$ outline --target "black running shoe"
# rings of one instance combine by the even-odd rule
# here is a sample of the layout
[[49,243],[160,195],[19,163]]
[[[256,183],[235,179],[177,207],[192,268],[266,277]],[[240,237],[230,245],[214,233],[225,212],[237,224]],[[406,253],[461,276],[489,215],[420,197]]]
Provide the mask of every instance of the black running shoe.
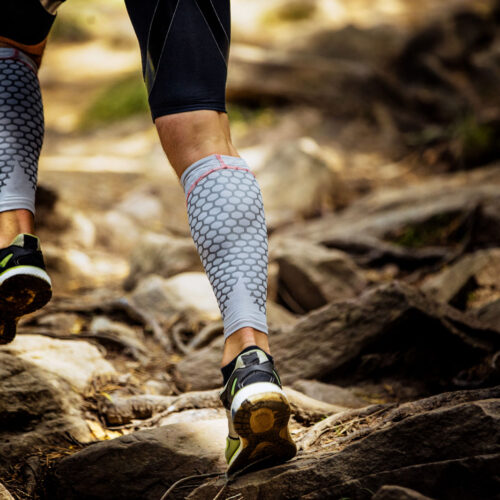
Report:
[[289,433],[288,426],[290,415],[290,406],[281,386],[281,382],[272,362],[263,350],[255,346],[255,349],[244,351],[237,359],[235,368],[221,394],[221,400],[228,413],[229,431],[225,453],[228,466],[227,474],[230,475],[239,470],[255,466],[257,468],[266,467],[282,463],[294,457],[296,453],[296,447]]
[[13,241],[9,247],[0,250],[0,344],[7,344],[15,338],[17,321],[22,316],[43,307],[50,299],[52,294],[51,287],[51,281],[46,271],[38,237],[27,234],[20,234]]

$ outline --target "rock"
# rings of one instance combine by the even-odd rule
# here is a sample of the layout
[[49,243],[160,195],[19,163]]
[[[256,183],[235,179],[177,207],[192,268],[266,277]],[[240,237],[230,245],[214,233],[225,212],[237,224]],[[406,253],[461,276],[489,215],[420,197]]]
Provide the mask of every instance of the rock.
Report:
[[14,500],[14,499],[7,489],[6,490],[5,486],[0,483],[0,500]]
[[472,306],[479,307],[484,305],[484,301],[491,302],[496,299],[500,298],[500,285],[498,279],[500,275],[500,249],[490,249],[478,251],[465,256],[450,266],[445,268],[438,273],[425,279],[421,287],[426,292],[439,301],[452,304],[462,309]]
[[[297,142],[281,145],[267,159],[262,169],[256,174],[262,190],[267,223],[270,228],[275,228],[289,222],[321,214],[338,206],[342,191],[340,181],[335,173],[319,155],[319,147],[312,139],[302,138]],[[282,188],[286,178],[286,189]]]
[[431,498],[423,495],[414,490],[411,489],[393,485],[386,485],[381,487],[372,498],[372,500],[432,500]]
[[[238,44],[232,46],[231,60],[232,70],[229,75],[227,97],[230,102],[250,102],[264,105],[289,103],[313,105],[323,110],[334,110],[337,116],[351,116],[365,112],[366,94],[375,91],[376,82],[374,69],[365,63],[314,56],[311,62],[311,54],[300,54],[296,52]],[[349,89],[349,97],[347,100],[345,89]]]
[[84,287],[101,286],[105,284],[120,282],[125,278],[128,272],[128,261],[120,255],[113,255],[98,249],[88,249],[84,251],[74,248],[44,244],[43,249],[47,267],[55,288],[62,291],[72,291]]
[[[225,440],[227,433],[227,418],[221,418],[203,421],[177,423],[154,429],[137,432],[115,439],[92,445],[84,450],[65,458],[57,464],[52,476],[49,497],[55,500],[76,500],[81,498],[135,500],[158,500],[173,482],[187,476],[225,470],[224,456]],[[184,498],[183,488],[174,492],[173,498]]]
[[[498,330],[489,329],[473,318],[446,305],[435,302],[411,287],[397,282],[379,286],[356,299],[331,304],[311,313],[296,323],[293,327],[271,332],[273,355],[282,380],[287,385],[301,379],[316,379],[344,386],[353,386],[376,381],[391,387],[395,392],[391,395],[407,399],[454,387],[453,379],[462,371],[487,362],[486,358],[500,348],[500,335]],[[207,347],[185,357],[177,366],[181,378],[187,382],[193,390],[217,387],[219,379],[217,360],[220,356],[221,343],[218,339]]]
[[[405,381],[408,386],[417,388],[424,394],[446,387],[459,372],[480,363],[487,355],[498,350],[500,339],[499,330],[489,330],[470,317],[462,314],[454,309],[429,300],[421,293],[405,285],[395,282],[388,285],[382,285],[362,295],[358,300],[331,304],[309,315],[300,321],[290,331],[283,331],[273,337],[273,353],[277,360],[282,379],[286,384],[301,378],[314,378],[344,385],[378,377]],[[299,341],[307,337],[308,343]]]
[[330,384],[326,384],[315,380],[309,380],[299,379],[292,384],[292,388],[312,398],[332,404],[348,408],[359,408],[367,405],[367,403],[354,395],[352,391],[341,387]]
[[442,262],[445,258],[449,257],[450,253],[447,249],[438,247],[418,248],[411,248],[402,246],[394,243],[383,241],[376,237],[365,234],[351,234],[347,233],[334,236],[325,243],[326,248],[337,249],[349,254],[358,265],[374,268],[378,268],[390,266],[395,269],[395,275],[400,270],[409,271],[428,266],[432,266]]
[[104,359],[101,353],[95,346],[80,340],[60,340],[38,335],[30,335],[26,334],[17,336],[13,342],[0,348],[0,352],[7,352],[39,368],[64,380],[77,391],[83,392],[93,380],[100,378],[105,380],[115,377],[116,373],[112,365]]
[[84,443],[93,439],[79,409],[82,401],[62,379],[32,363],[11,354],[2,349],[0,353],[0,477],[4,477],[8,470],[23,463],[29,455],[55,447],[68,448],[72,445],[71,439]]
[[203,269],[199,256],[191,238],[180,238],[169,236],[165,234],[148,233],[147,235],[137,242],[130,259],[130,272],[124,283],[125,290],[132,290],[138,281],[151,274],[155,274],[165,278],[169,278],[177,274],[190,271],[202,271]]
[[192,409],[170,414],[160,420],[159,425],[163,426],[175,424],[184,424],[192,422],[195,426],[199,421],[218,420],[227,420],[225,408],[204,408],[202,409]]
[[[429,497],[450,500],[476,498],[494,498],[500,487],[497,471],[500,464],[500,394],[499,387],[485,390],[446,394],[404,405],[406,411],[388,410],[370,418],[364,433],[350,431],[334,426],[321,437],[321,444],[315,449],[301,454],[293,461],[273,468],[244,475],[228,485],[224,491],[225,498],[240,494],[246,500],[279,498],[284,499],[302,498],[308,500],[328,498],[351,498],[367,500],[381,487],[388,484],[416,490]],[[213,498],[223,485],[223,480],[206,482],[186,497],[191,500]],[[354,418],[352,423],[359,425],[359,419]],[[344,429],[349,427],[348,420]]]
[[[75,333],[79,333],[83,324],[81,317],[75,313],[57,312],[55,313],[49,313],[37,318],[36,320],[37,324],[46,328],[59,330],[60,331]],[[27,317],[26,320],[30,321]]]
[[320,307],[330,302],[350,298],[359,294],[366,286],[366,281],[352,259],[344,252],[329,249],[297,239],[271,240],[270,259],[279,265],[278,284],[278,294],[281,300],[292,310],[297,313],[304,313]]
[[142,225],[150,229],[154,229],[160,227],[163,218],[164,210],[163,206],[154,188],[146,186],[137,189],[126,194],[124,199],[115,207],[116,210],[125,214],[135,220]]
[[147,362],[148,356],[148,350],[143,341],[144,338],[142,334],[130,326],[124,323],[110,320],[107,316],[95,316],[90,323],[89,328],[90,333],[100,335],[102,339],[106,340],[115,341],[125,347],[124,351],[131,355],[136,359],[143,362]]
[[271,301],[267,301],[267,320],[270,326],[275,328],[289,326],[294,324],[297,322],[298,318],[282,306]]
[[142,244],[141,228],[139,223],[130,216],[118,210],[111,210],[95,218],[94,223],[96,227],[97,237],[98,241],[107,248],[117,252],[128,252],[133,249]]
[[284,391],[291,406],[293,415],[297,420],[309,422],[320,420],[329,415],[339,413],[345,410],[345,407],[328,403],[315,399],[289,387],[284,387]]
[[[342,242],[346,248],[351,240],[357,241],[361,237],[382,240],[412,249],[423,249],[427,247],[456,248],[457,244],[463,242],[464,235],[470,234],[472,222],[479,224],[485,234],[495,234],[488,241],[488,246],[498,246],[500,242],[498,234],[498,218],[493,222],[490,211],[488,218],[484,215],[491,205],[497,206],[499,202],[500,168],[496,165],[490,167],[476,170],[472,172],[444,175],[422,183],[404,188],[393,188],[381,189],[360,199],[338,214],[330,214],[313,221],[298,223],[276,230],[276,236],[300,238],[329,247],[336,247],[336,242]],[[474,245],[473,239],[467,243]]]
[[184,315],[192,326],[220,319],[220,313],[215,296],[205,273],[192,273],[182,273],[168,279],[153,275],[147,277],[140,282],[130,296],[131,302],[139,309],[151,313],[159,319],[167,319],[176,314]]
[[500,299],[495,301],[488,304],[477,311],[477,317],[483,324],[487,325],[491,328],[497,328],[500,323]]
[[204,390],[216,388],[222,385],[222,378],[219,367],[222,355],[224,343],[223,335],[213,341],[207,346],[201,349],[192,352],[187,355],[176,365],[176,369],[178,376],[186,385],[186,390]]

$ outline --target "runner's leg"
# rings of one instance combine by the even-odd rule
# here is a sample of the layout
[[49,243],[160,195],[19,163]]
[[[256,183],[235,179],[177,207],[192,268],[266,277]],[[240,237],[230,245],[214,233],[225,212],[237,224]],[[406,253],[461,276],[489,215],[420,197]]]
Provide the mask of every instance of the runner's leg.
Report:
[[[228,156],[227,162],[244,166],[249,183],[247,187],[240,183],[241,171],[213,172],[210,177],[232,175],[236,180],[231,184],[240,196],[241,188],[246,192],[239,199],[240,207],[250,204],[259,212],[259,254],[255,254],[251,273],[257,272],[257,283],[248,283],[254,277],[245,277],[247,253],[242,250],[238,257],[235,252],[226,254],[224,247],[231,243],[211,244],[210,258],[217,262],[222,259],[228,267],[233,256],[238,268],[236,273],[242,276],[241,286],[233,287],[227,299],[224,290],[233,279],[217,279],[216,273],[221,274],[217,266],[213,266],[203,257],[204,249],[198,246],[208,274],[219,300],[226,324],[226,340],[222,364],[226,364],[248,345],[257,345],[269,352],[266,332],[265,305],[267,274],[267,239],[259,189],[254,178],[232,144],[226,112],[225,89],[230,32],[229,0],[215,0],[208,2],[197,0],[180,1],[174,0],[127,0],[126,4],[141,47],[144,76],[148,90],[151,109],[165,152],[179,177],[192,165],[204,159],[205,167],[197,167],[200,172],[219,163],[212,155]],[[238,221],[238,243],[243,246],[250,233],[243,229],[248,222],[245,217]],[[260,318],[258,323],[245,316],[256,307],[260,309]],[[241,327],[234,330],[227,317],[235,314]],[[250,254],[257,240],[251,238],[246,244]],[[210,207],[206,205],[201,209],[209,216]],[[255,191],[255,198],[244,198]],[[196,242],[200,240],[192,229]],[[220,239],[219,229],[214,229]],[[232,304],[230,308],[225,306],[226,302]],[[232,296],[240,298],[231,301]],[[197,195],[193,189],[193,199]],[[241,290],[249,292],[243,295]]]
[[38,161],[43,140],[44,126],[42,101],[37,73],[42,57],[47,37],[55,17],[54,13],[47,10],[55,7],[54,2],[34,0],[2,0],[0,11],[0,344],[8,343],[14,339],[18,318],[45,305],[51,297],[51,282],[46,272],[38,238],[32,235],[34,231],[35,195],[37,179]]
[[43,0],[43,4],[38,0],[2,0],[0,11],[0,248],[6,247],[19,233],[34,233],[34,205],[39,155],[43,140],[43,109],[37,73],[43,54],[48,34],[56,15],[46,9],[55,9],[56,2]]
[[290,409],[274,367],[267,340],[266,305],[267,277],[267,234],[260,189],[249,167],[232,145],[225,108],[225,88],[230,27],[229,0],[125,0],[141,46],[144,75],[149,94],[150,107],[165,151],[185,189],[191,233],[218,301],[224,323],[225,344],[222,365],[224,388],[221,398],[228,412],[229,433],[226,450],[229,474],[258,461],[280,462],[294,457],[296,449],[288,431]]

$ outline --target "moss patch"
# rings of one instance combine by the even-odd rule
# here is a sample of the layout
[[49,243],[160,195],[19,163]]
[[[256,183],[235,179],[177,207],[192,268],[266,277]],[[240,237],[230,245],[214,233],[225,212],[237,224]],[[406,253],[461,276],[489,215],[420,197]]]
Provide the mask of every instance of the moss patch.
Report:
[[147,115],[149,112],[146,89],[140,74],[134,73],[121,78],[107,87],[97,95],[84,112],[80,121],[79,128],[83,130],[88,130],[98,126],[112,123],[137,115]]

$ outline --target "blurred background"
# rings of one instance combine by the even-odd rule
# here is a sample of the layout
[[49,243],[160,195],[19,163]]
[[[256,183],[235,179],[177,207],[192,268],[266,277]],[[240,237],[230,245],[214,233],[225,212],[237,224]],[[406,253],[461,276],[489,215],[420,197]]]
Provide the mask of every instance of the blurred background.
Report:
[[[234,140],[242,155],[252,164],[263,187],[271,232],[296,221],[346,209],[353,201],[381,187],[398,187],[420,182],[433,175],[470,169],[493,162],[500,155],[498,94],[500,46],[498,32],[500,9],[496,1],[310,0],[232,0],[233,34],[228,95]],[[188,236],[183,195],[159,145],[148,112],[137,43],[121,0],[71,0],[62,6],[48,45],[41,72],[47,130],[40,171],[39,225],[49,256],[50,266],[65,278],[56,281],[61,291],[99,283],[118,284],[130,272],[129,255],[139,239],[149,232],[162,232],[177,236]],[[289,189],[281,189],[285,177]],[[44,209],[53,215],[44,219]]]
[[[494,474],[498,451],[493,438],[499,427],[484,400],[497,397],[500,374],[500,0],[232,0],[233,31],[227,95],[234,143],[255,172],[262,189],[270,238],[268,309],[272,351],[293,406],[292,434],[317,460],[292,463],[292,472],[265,486],[253,482],[249,488],[269,498],[285,494],[365,498],[383,484],[415,485],[431,498],[497,498],[498,484]],[[223,337],[219,310],[188,230],[184,194],[163,153],[149,115],[141,72],[138,46],[122,0],[69,0],[61,6],[40,71],[46,117],[46,139],[42,153],[37,200],[37,227],[54,287],[54,299],[43,309],[21,319],[16,340],[1,349],[0,410],[0,476],[10,466],[7,485],[20,498],[116,498],[159,498],[169,481],[212,470],[224,445],[227,426],[218,398]],[[154,427],[173,424],[177,437],[201,428],[201,442],[180,438],[166,454]],[[118,436],[143,428],[154,434],[143,449]],[[339,424],[325,416],[375,404]],[[411,401],[408,406],[387,417],[391,404]],[[199,462],[209,436],[214,452]],[[54,482],[61,494],[38,493]],[[117,438],[76,453],[86,443]],[[330,492],[328,485],[338,486],[341,476],[350,486]],[[321,491],[310,477],[321,477]],[[347,445],[360,439],[363,446],[351,448]],[[337,462],[324,458],[333,449]],[[204,490],[197,498],[215,498]]]

